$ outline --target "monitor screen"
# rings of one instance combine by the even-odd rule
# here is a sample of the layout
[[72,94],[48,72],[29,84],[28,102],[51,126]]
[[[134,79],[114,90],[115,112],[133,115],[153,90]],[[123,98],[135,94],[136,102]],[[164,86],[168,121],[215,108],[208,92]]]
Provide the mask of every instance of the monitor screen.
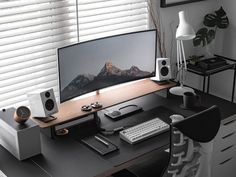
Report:
[[156,30],[149,30],[147,31],[143,31],[109,37],[94,40],[80,43],[68,46],[58,49],[58,62],[59,72],[60,94],[60,100],[63,102],[78,96],[107,87],[144,78],[155,76],[156,43]]

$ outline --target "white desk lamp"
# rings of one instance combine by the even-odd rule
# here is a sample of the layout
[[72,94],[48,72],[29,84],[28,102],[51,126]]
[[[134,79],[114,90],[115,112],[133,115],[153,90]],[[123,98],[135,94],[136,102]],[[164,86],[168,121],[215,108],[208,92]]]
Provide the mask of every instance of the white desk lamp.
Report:
[[187,87],[184,86],[184,82],[187,69],[187,67],[184,49],[183,42],[185,40],[190,40],[196,37],[195,32],[191,25],[188,24],[185,18],[184,11],[180,11],[179,14],[179,23],[178,27],[176,31],[177,49],[177,67],[178,69],[180,86],[174,87],[170,89],[170,93],[174,94],[175,95],[183,95],[184,92],[193,92],[195,91],[191,88]]

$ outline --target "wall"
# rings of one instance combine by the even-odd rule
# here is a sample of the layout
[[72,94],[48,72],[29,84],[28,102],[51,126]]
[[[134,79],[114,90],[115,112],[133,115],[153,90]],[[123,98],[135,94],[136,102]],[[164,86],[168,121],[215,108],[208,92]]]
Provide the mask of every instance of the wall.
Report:
[[[230,20],[230,26],[228,29],[222,30],[217,31],[217,35],[215,44],[209,48],[215,49],[211,52],[221,55],[236,59],[236,21],[236,13],[235,9],[236,5],[236,1],[232,0],[209,0],[177,6],[170,7],[166,8],[160,8],[159,1],[161,0],[158,0],[156,5],[160,13],[162,21],[163,28],[165,33],[167,56],[171,58],[172,66],[175,65],[176,59],[176,49],[175,32],[178,22],[178,12],[182,10],[186,11],[188,18],[189,23],[193,26],[196,32],[200,28],[202,24],[203,18],[205,14],[210,13],[217,9],[222,5],[227,13]],[[232,87],[233,71],[225,71],[217,74],[211,77],[210,93],[229,100],[231,99]],[[203,78],[188,72],[186,84],[191,86],[195,88],[202,89],[203,83]],[[194,54],[200,54],[205,53],[205,49],[201,47],[194,48],[191,41],[185,41],[184,43],[186,55],[187,56]]]
[[[236,1],[234,0],[218,0],[217,2],[219,6],[221,5],[224,9],[226,12],[230,22],[230,24],[229,28],[225,29],[226,30],[220,32],[220,40],[217,41],[217,45],[218,47],[216,51],[217,54],[225,56],[236,60],[236,13],[235,9],[236,5]],[[233,75],[233,71],[231,70],[221,73],[217,74],[212,78],[211,87],[211,93],[217,94],[218,95],[223,98],[225,98],[229,100],[231,97],[232,90],[233,84],[232,86]]]
[[236,23],[236,10],[235,12],[236,5],[236,1],[234,0],[219,0],[218,3],[223,6],[223,7],[227,13],[230,23],[230,24],[229,28],[227,28],[225,33],[224,34],[224,39],[222,42],[223,46],[222,44],[223,50],[222,51],[225,56],[230,57],[236,59]]
[[[168,57],[175,58],[176,56],[176,49],[175,32],[179,21],[178,16],[178,12],[184,10],[186,14],[188,21],[193,27],[196,31],[199,29],[202,24],[203,18],[204,17],[206,13],[212,12],[215,8],[216,4],[216,0],[209,0],[182,5],[165,8],[160,8],[160,5],[158,4],[160,0],[158,0],[157,6],[161,16],[161,19],[165,34],[166,44],[167,53]],[[185,41],[184,44],[186,51],[186,56],[193,53],[194,49],[192,43],[192,41]]]

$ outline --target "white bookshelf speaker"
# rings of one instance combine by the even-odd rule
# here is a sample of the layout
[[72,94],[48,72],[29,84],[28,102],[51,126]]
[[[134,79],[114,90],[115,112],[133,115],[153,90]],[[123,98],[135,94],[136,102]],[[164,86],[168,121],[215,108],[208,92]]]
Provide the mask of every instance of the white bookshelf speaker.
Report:
[[171,72],[170,59],[168,58],[157,58],[156,63],[156,75],[155,80],[160,81],[168,80],[171,79]]
[[45,90],[37,90],[33,92],[31,92],[27,95],[28,97],[32,117],[48,117],[52,115],[53,114],[58,112],[58,109],[54,93],[53,89],[49,89]]

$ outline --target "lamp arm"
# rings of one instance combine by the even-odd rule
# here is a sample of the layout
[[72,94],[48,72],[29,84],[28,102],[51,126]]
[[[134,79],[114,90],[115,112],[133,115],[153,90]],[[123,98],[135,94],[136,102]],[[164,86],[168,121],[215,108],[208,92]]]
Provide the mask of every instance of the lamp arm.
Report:
[[178,48],[179,62],[179,66],[181,70],[182,67],[182,57],[181,44],[180,40],[178,40]]
[[177,38],[177,51],[178,63],[179,67],[178,69],[179,77],[179,81],[182,88],[183,82],[183,64],[182,55],[181,44],[181,40],[178,40]]
[[187,69],[186,59],[185,54],[183,43],[182,39],[180,42],[181,46],[182,55],[184,62],[184,68]]
[[178,60],[180,60],[179,53],[179,41],[177,39],[176,43],[177,41],[177,49],[176,47],[177,51],[177,68],[179,72],[180,67],[179,63],[180,65],[180,61]]

